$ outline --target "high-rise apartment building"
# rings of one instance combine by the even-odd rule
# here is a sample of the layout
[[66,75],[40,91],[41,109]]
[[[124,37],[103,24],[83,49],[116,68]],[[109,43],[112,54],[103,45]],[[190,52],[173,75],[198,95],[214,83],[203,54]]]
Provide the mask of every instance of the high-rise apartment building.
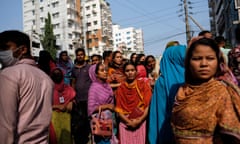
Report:
[[[53,26],[54,35],[56,36],[56,43],[61,50],[67,50],[70,55],[74,55],[74,51],[76,47],[81,47],[82,41],[82,28],[81,11],[80,0],[27,0],[23,0],[23,28],[25,32],[32,36],[34,33],[35,37],[35,40],[44,34],[45,19],[47,18],[48,13],[50,13]],[[41,48],[33,48],[32,51],[34,56],[38,56],[38,53]]]
[[[112,23],[110,7],[109,3],[104,0],[41,0],[23,0],[23,23],[24,31],[30,35],[34,35],[35,40],[37,44],[33,44],[37,46],[40,41],[40,36],[42,36],[44,32],[45,20],[47,17],[48,13],[50,13],[53,26],[54,35],[56,36],[56,43],[60,50],[67,50],[72,57],[76,48],[80,47],[84,47],[88,55],[95,54],[101,54],[105,50],[112,50]],[[40,45],[39,47],[41,48],[35,47],[32,50],[34,56],[38,56],[39,51],[42,49]]]
[[82,8],[83,21],[84,41],[84,46],[87,47],[87,51],[88,55],[97,54],[103,55],[102,54],[104,50],[111,50],[113,49],[112,40],[112,17],[110,8],[110,4],[104,0],[86,0],[82,2],[82,4],[83,10]]
[[128,57],[130,56],[132,52],[141,53],[145,52],[144,51],[143,42],[143,33],[141,29],[136,29],[132,27],[124,28],[120,28],[120,26],[118,25],[113,25],[113,36],[114,50],[119,50],[123,52],[124,56]]
[[236,43],[235,38],[235,32],[234,32],[236,27],[240,22],[239,15],[240,17],[240,4],[239,0],[227,0],[229,1],[220,0],[218,1],[208,0],[210,12],[210,16],[211,30],[214,36],[224,36],[232,45],[233,47]]

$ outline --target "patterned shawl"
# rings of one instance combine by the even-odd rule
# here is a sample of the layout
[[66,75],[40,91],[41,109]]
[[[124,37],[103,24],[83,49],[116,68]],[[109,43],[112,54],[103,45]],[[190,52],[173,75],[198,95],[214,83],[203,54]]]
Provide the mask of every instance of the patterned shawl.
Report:
[[213,137],[216,131],[216,128],[218,128],[220,133],[231,135],[235,137],[240,141],[240,97],[238,88],[230,83],[222,82],[213,79],[206,83],[204,83],[199,86],[194,86],[186,84],[180,88],[177,94],[172,114],[172,125],[176,139],[177,143],[196,143],[203,140],[204,137],[206,141],[203,143],[210,143],[213,141]]

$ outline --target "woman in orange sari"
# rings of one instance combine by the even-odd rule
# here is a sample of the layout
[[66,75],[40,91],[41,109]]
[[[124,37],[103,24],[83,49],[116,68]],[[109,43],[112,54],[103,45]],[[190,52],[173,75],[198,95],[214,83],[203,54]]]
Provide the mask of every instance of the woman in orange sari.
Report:
[[122,53],[119,51],[114,51],[112,55],[112,62],[109,67],[108,72],[108,80],[107,80],[110,84],[110,85],[114,91],[116,90],[119,85],[120,87],[121,82],[125,80],[125,77],[123,71],[123,60]]
[[172,125],[175,137],[176,143],[181,144],[220,144],[224,143],[231,144],[231,143],[236,144],[240,143],[240,92],[238,88],[234,83],[218,79],[217,78],[221,73],[221,63],[223,63],[220,50],[217,45],[212,39],[202,38],[192,43],[188,49],[185,61],[185,65],[186,69],[185,74],[185,84],[179,88],[174,105],[172,113]]
[[151,88],[149,84],[144,82],[144,80],[140,80],[136,79],[137,71],[136,67],[132,64],[128,63],[126,63],[123,68],[126,76],[126,81],[121,84],[118,88],[116,92],[116,107],[115,109],[118,114],[120,119],[119,130],[119,139],[121,144],[145,144],[146,140],[146,117],[147,119],[149,105],[152,93],[151,92]]

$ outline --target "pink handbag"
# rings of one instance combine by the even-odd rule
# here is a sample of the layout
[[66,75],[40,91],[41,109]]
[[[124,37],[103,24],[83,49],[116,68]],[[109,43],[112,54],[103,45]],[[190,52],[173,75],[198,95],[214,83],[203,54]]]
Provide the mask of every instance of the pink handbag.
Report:
[[92,116],[92,119],[90,123],[91,127],[91,131],[93,135],[103,136],[104,137],[108,137],[112,136],[113,123],[112,119],[104,119],[104,116],[101,117],[102,112],[100,107],[99,106],[99,111],[98,115]]

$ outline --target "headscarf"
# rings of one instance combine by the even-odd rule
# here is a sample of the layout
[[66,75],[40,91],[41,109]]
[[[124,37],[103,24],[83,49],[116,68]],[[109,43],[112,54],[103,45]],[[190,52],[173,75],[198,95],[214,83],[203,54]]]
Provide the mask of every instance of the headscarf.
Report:
[[161,73],[160,77],[156,81],[152,97],[150,106],[149,119],[149,140],[151,144],[162,143],[170,143],[171,140],[173,140],[173,136],[170,124],[170,118],[173,104],[175,96],[180,85],[184,84],[184,74],[185,70],[184,66],[184,62],[186,50],[186,46],[180,45],[176,46],[173,46],[166,49],[161,60],[160,65]]
[[238,46],[232,49],[231,50],[228,54],[228,63],[229,67],[232,71],[232,72],[236,78],[238,82],[238,86],[240,86],[240,66],[239,68],[240,62],[240,46]]
[[151,90],[150,85],[149,85],[142,80],[134,80],[133,84],[130,85],[126,82],[121,84],[118,88],[116,92],[116,111],[120,113],[127,114],[131,113],[136,107],[138,107],[144,110],[145,108],[149,106],[150,101],[152,93]]
[[[65,84],[64,85],[63,76],[62,79],[60,83],[56,83],[55,81],[54,90],[54,105],[58,105],[61,104],[59,99],[60,99],[61,96],[65,97],[64,98],[64,104],[66,105],[73,100],[76,95],[76,94],[75,90],[70,86]],[[51,74],[52,80],[53,78],[53,74],[55,70],[59,70],[62,74],[63,73],[61,69],[60,68],[56,68],[52,70]]]
[[57,67],[61,68],[63,72],[64,76],[64,81],[66,84],[70,84],[70,78],[72,74],[72,72],[74,65],[71,59],[69,58],[67,62],[66,62],[61,59],[59,59],[59,60],[56,65],[57,65]]
[[88,115],[90,116],[98,106],[105,104],[113,104],[113,98],[114,100],[112,88],[110,86],[107,82],[103,82],[97,79],[96,72],[95,74],[96,66],[98,64],[93,64],[89,69],[89,77],[91,78],[92,82],[92,83],[89,90],[88,103]]

